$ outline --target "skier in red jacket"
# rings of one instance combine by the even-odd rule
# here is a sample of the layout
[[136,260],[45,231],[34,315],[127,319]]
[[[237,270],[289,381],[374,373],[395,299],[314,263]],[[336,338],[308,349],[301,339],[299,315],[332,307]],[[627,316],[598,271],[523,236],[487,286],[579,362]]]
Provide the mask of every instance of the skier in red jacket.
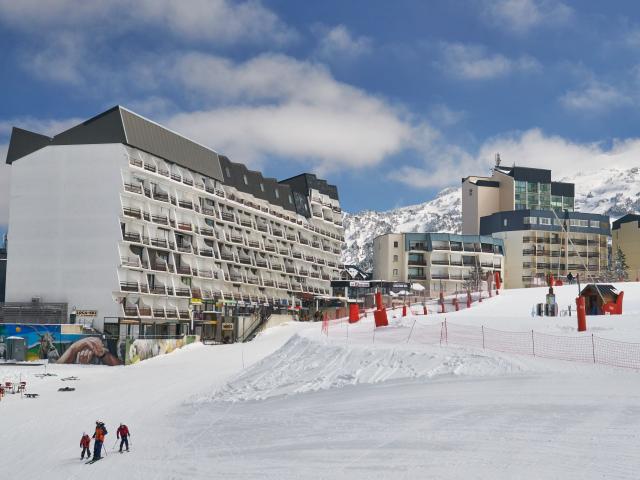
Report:
[[117,431],[117,438],[121,439],[120,445],[119,452],[122,453],[123,445],[126,446],[126,451],[129,451],[129,443],[128,439],[130,435],[130,434],[129,430],[127,426],[121,423]]
[[80,447],[82,447],[83,448],[81,456],[81,460],[83,460],[86,452],[88,459],[91,455],[90,446],[90,442],[91,440],[88,434],[84,432],[83,433],[83,434],[80,441]]

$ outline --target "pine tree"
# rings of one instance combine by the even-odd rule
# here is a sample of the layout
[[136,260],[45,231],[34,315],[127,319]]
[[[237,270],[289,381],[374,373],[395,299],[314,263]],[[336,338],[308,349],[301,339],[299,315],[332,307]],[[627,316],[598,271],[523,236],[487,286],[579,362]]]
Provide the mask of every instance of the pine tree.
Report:
[[629,269],[624,252],[618,247],[616,251],[615,256],[613,263],[613,270],[615,277],[618,281],[624,281],[628,280],[628,269]]
[[481,267],[477,257],[475,257],[474,263],[469,271],[468,275],[463,284],[465,290],[470,291],[480,291],[480,282],[483,280],[485,273]]

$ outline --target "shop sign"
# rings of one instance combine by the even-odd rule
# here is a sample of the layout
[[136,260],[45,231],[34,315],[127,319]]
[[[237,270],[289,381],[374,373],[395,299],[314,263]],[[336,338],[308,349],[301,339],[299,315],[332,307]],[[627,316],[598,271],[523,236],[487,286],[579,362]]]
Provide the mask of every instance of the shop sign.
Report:
[[349,281],[349,287],[368,288],[370,287],[370,282],[366,281]]
[[234,324],[232,323],[222,323],[222,330],[225,331],[233,331],[234,327]]
[[76,313],[75,311],[77,317],[97,317],[99,311],[95,310],[76,310]]
[[191,304],[197,304],[199,305],[203,303],[201,298],[191,298]]

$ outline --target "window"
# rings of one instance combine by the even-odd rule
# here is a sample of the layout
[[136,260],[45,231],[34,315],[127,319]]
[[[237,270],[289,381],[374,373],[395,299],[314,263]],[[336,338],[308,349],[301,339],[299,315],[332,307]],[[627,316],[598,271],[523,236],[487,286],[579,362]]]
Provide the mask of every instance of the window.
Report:
[[593,228],[599,228],[600,226],[600,222],[597,220],[591,220],[589,223],[590,227]]
[[259,186],[262,193],[263,191],[264,193],[265,189],[263,182],[262,184],[261,182]]
[[398,241],[394,241],[394,245],[393,243],[394,248],[398,248]]
[[552,223],[550,218],[546,218],[543,217],[539,218],[539,224],[542,225],[551,225]]
[[523,222],[526,226],[526,224],[534,225],[537,224],[537,217],[525,217],[523,218]]
[[248,179],[246,175],[247,174],[243,174],[243,180],[246,186],[247,184],[248,186]]
[[570,226],[573,227],[588,227],[589,225],[589,221],[587,220],[574,219],[570,219]]
[[393,269],[393,274],[394,276],[398,276],[399,275],[398,271],[399,273],[398,269]]
[[473,194],[473,189],[469,189],[469,196],[472,196]]
[[293,204],[293,198],[291,194],[289,194],[288,197],[289,203],[292,204]]
[[231,175],[229,167],[225,167],[226,176],[229,177],[231,177]]
[[279,199],[280,198],[279,191],[278,189],[275,189],[275,195],[276,199]]
[[503,225],[505,228],[508,224],[508,221],[505,217],[505,219],[503,219]]
[[398,255],[394,255],[393,258],[393,262],[398,262]]

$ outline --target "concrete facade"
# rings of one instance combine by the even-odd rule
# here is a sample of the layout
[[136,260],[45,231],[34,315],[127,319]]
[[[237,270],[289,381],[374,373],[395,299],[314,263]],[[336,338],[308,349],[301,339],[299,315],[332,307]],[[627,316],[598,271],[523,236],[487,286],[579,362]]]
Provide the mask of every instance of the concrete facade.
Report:
[[[227,305],[256,307],[290,305],[297,299],[309,299],[330,294],[330,279],[339,278],[340,256],[344,242],[342,215],[336,187],[308,173],[279,182],[253,171],[141,117],[124,129],[138,131],[140,149],[127,143],[103,143],[104,138],[120,138],[116,108],[44,142],[39,135],[20,133],[18,143],[10,146],[7,162],[11,164],[11,186],[9,236],[11,251],[7,267],[7,302],[26,302],[37,296],[42,302],[67,302],[71,311],[86,312],[96,329],[102,330],[106,322],[134,329],[169,325],[168,333],[184,331],[185,326],[209,323]],[[181,162],[182,153],[195,155],[189,161]],[[171,160],[148,152],[166,152]],[[31,137],[39,141],[29,146]]]
[[612,231],[612,255],[614,259],[618,248],[622,250],[626,258],[628,269],[629,280],[636,280],[640,278],[640,215],[632,214],[628,214],[613,222]]
[[504,278],[503,240],[487,236],[471,236],[440,233],[408,233],[404,234],[386,234],[374,238],[374,262],[373,279],[397,282],[419,283],[425,287],[425,295],[437,296],[441,290],[446,294],[465,291],[464,283],[469,277],[470,271],[477,265],[486,273],[500,272],[501,278]]

